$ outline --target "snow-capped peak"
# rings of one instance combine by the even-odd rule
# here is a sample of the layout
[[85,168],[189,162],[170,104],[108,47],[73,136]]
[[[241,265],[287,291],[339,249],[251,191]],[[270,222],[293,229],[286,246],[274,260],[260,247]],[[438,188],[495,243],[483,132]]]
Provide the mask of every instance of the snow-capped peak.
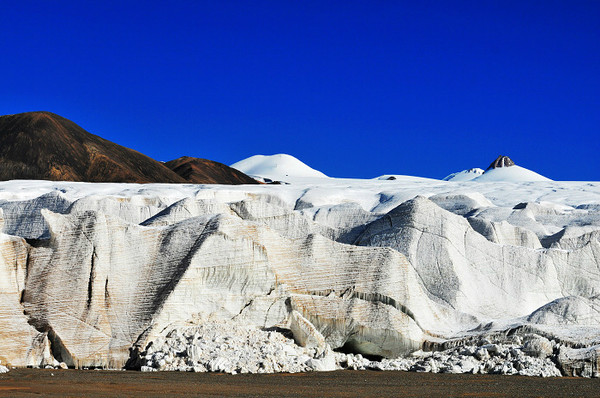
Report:
[[442,179],[445,181],[467,181],[471,180],[480,176],[484,173],[484,170],[480,168],[470,168],[472,169],[464,170],[459,172],[453,173]]
[[281,181],[288,182],[297,178],[328,178],[325,174],[310,167],[291,155],[285,154],[277,154],[273,155],[255,155],[235,163],[230,166],[250,176],[259,177],[275,181]]
[[551,180],[537,173],[522,167],[515,164],[513,160],[506,156],[501,155],[496,158],[485,171],[479,168],[475,168],[451,174],[443,179],[446,181],[475,181],[479,182],[496,181],[518,182],[533,181],[551,181]]

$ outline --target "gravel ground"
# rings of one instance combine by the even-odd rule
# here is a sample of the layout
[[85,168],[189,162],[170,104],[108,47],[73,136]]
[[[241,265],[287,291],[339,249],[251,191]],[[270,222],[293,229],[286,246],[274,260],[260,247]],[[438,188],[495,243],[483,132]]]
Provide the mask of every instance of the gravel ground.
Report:
[[570,378],[547,378],[497,375],[439,374],[390,371],[383,372],[371,371],[352,371],[318,372],[287,374],[251,374],[229,375],[217,373],[154,372],[116,371],[30,369],[15,369],[5,374],[0,374],[0,397],[15,397],[38,396],[51,397],[119,397],[142,396],[146,397],[187,396],[212,397],[377,397],[500,397],[504,396],[535,397],[600,397],[600,379]]

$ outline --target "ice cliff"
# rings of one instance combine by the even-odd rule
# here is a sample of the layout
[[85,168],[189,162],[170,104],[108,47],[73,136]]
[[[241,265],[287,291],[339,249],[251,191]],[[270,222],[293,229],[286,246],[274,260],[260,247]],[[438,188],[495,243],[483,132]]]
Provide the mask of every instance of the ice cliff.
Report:
[[[347,180],[325,179],[318,183],[283,186],[236,186],[100,184],[18,181],[0,183],[0,361],[16,366],[66,365],[76,367],[151,367],[163,358],[155,352],[172,336],[194,344],[208,321],[285,332],[306,350],[288,354],[305,359],[289,369],[324,369],[334,366],[325,353],[337,349],[349,355],[334,362],[338,364],[359,354],[393,358],[422,350],[447,351],[485,337],[534,334],[554,342],[547,356],[563,364],[562,374],[576,374],[584,362],[589,375],[598,373],[597,346],[600,340],[600,183],[571,182],[479,183],[426,180]],[[198,349],[188,348],[197,360],[189,367],[226,367],[204,358]],[[514,341],[497,340],[506,360]]]

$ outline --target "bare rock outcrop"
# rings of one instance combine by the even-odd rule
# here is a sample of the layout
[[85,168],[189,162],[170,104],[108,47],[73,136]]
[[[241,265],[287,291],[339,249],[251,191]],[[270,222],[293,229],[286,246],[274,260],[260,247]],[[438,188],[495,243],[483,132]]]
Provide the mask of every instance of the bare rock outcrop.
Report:
[[507,156],[500,155],[488,166],[487,170],[492,169],[503,167],[508,167],[513,166],[515,165],[514,161]]

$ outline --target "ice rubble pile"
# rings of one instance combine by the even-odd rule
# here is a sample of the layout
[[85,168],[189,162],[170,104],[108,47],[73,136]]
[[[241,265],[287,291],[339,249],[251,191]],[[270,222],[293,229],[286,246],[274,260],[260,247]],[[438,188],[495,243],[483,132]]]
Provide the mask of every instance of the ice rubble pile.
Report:
[[191,371],[198,372],[253,373],[298,372],[317,370],[336,370],[334,354],[329,348],[322,349],[318,347],[301,347],[278,331],[265,331],[252,326],[246,326],[230,321],[209,321],[199,325],[172,329],[163,337],[156,339],[145,351],[141,359],[141,371],[162,370]]
[[[317,185],[214,187],[187,185],[158,185],[15,182],[0,183],[0,354],[0,360],[15,366],[43,366],[61,362],[73,367],[122,367],[132,360],[129,352],[148,352],[153,368],[162,331],[196,317],[236,322],[259,328],[288,328],[302,348],[294,348],[301,359],[306,354],[315,366],[323,359],[304,351],[315,339],[333,348],[357,354],[397,358],[425,348],[443,351],[445,342],[511,330],[542,334],[563,347],[551,355],[570,365],[560,372],[596,374],[600,357],[591,349],[600,343],[600,183],[451,183],[429,180],[364,181],[325,179]],[[214,358],[195,357],[190,366],[207,367]],[[495,369],[505,357],[491,354],[487,368]],[[292,364],[290,369],[301,369],[306,360]]]
[[[473,344],[460,345],[443,351],[428,352],[418,351],[409,356],[392,359],[383,359],[379,361],[370,361],[359,355],[349,354],[344,358],[342,353],[338,360],[344,368],[355,369],[398,370],[407,371],[441,373],[451,373],[496,374],[549,377],[562,375],[556,364],[551,358],[553,352],[551,343],[543,337],[533,334],[526,334],[524,343],[518,335],[511,339],[504,339],[504,343],[491,343],[489,339],[483,338]],[[538,348],[540,344],[545,345],[542,349]],[[544,351],[545,347],[549,347],[549,351]]]
[[522,337],[518,335],[506,336],[482,337],[477,340],[440,351],[426,352],[420,350],[407,356],[395,358],[368,359],[359,354],[333,352],[328,345],[302,347],[276,330],[265,331],[252,326],[243,325],[230,321],[205,321],[198,325],[172,328],[165,335],[153,341],[141,355],[139,362],[142,371],[179,371],[241,373],[303,372],[317,370],[351,369],[356,370],[397,370],[414,372],[492,374],[551,377],[563,374],[574,376],[598,377],[598,370],[590,359],[600,351],[600,346],[585,350],[588,360],[579,361],[578,367],[572,367],[572,361],[568,360],[569,356],[577,355],[577,349],[568,348],[535,333],[525,333]]

